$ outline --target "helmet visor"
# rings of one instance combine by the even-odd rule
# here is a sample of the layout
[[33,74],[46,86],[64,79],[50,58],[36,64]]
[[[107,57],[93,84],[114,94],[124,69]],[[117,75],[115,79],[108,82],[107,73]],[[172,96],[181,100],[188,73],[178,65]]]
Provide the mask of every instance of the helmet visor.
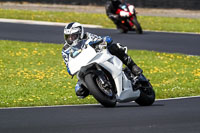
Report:
[[64,37],[68,44],[71,45],[73,42],[74,41],[77,39],[78,39],[78,34],[65,34]]

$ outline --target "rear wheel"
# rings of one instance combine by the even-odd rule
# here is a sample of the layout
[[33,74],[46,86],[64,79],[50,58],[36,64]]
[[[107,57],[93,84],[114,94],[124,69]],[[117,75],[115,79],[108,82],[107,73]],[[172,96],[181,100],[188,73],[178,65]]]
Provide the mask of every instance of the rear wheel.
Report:
[[90,92],[95,98],[95,99],[105,107],[115,107],[117,101],[115,95],[114,90],[113,92],[112,86],[109,82],[109,79],[105,85],[105,81],[102,81],[102,78],[99,77],[99,75],[87,74],[85,77],[85,81],[88,89]]
[[140,92],[140,96],[139,98],[135,100],[135,102],[142,106],[149,106],[153,104],[155,100],[155,93],[152,86],[149,81],[140,81],[138,87],[139,85],[139,89],[141,93]]
[[127,31],[129,30],[120,28],[118,29],[120,33],[125,33],[125,34],[129,32]]
[[122,23],[117,25],[117,30],[121,33],[128,33],[129,29],[126,25],[125,23]]

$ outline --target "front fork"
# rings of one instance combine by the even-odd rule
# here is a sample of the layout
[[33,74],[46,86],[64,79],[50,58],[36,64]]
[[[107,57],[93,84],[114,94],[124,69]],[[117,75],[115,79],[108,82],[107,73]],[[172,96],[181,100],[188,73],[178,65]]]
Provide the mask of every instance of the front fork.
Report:
[[80,78],[81,82],[83,82],[85,86],[85,84],[84,77],[89,73],[95,73],[93,74],[97,75],[97,77],[102,86],[102,87],[107,88],[108,88],[108,89],[113,87],[109,79],[106,75],[102,69],[98,64],[94,63],[92,64],[91,64],[87,66],[82,67],[79,73],[78,77]]
[[103,88],[107,89],[111,89],[112,87],[112,85],[109,80],[103,72],[101,71],[98,75],[98,77],[97,77],[101,84]]
[[129,21],[128,21],[130,26],[133,27],[134,25],[133,21],[134,17],[132,16],[131,16]]

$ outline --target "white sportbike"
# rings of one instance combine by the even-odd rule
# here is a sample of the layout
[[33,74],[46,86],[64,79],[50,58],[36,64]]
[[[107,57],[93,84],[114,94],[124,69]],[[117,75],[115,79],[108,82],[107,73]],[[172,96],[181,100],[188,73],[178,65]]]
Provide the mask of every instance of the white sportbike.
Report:
[[81,82],[82,84],[86,86],[89,91],[91,95],[93,95],[95,99],[105,107],[115,107],[117,102],[121,103],[126,102],[134,101],[142,106],[147,106],[152,105],[155,100],[155,93],[150,83],[142,73],[140,76],[134,76],[131,72],[127,67],[123,68],[123,64],[120,59],[113,55],[109,53],[105,44],[103,48],[96,50],[91,46],[89,44],[85,44],[85,46],[72,54],[70,54],[68,65],[68,67],[72,75],[77,75],[77,77]]

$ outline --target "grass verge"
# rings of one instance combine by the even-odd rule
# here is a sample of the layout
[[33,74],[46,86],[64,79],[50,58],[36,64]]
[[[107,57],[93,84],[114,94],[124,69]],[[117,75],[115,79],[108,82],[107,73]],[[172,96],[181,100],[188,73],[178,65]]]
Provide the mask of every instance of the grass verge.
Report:
[[[79,22],[84,24],[88,24],[101,25],[104,27],[109,28],[115,28],[115,26],[108,17],[104,14],[85,13],[71,12],[62,12],[38,11],[24,10],[4,9],[0,9],[0,18],[20,19],[29,20],[47,21],[56,22],[62,22],[66,23],[71,22]],[[142,26],[144,30],[163,31],[185,32],[189,32],[200,33],[200,28],[199,23],[200,25],[200,19],[184,18],[163,17],[145,16],[138,16],[138,19]]]
[[[79,99],[75,96],[74,89],[77,79],[71,79],[66,70],[61,54],[62,45],[24,42],[0,40],[0,107],[8,107],[52,105],[82,104],[96,103],[96,100],[91,96],[84,99]],[[156,92],[157,98],[169,98],[185,96],[193,96],[200,95],[200,87],[199,89],[200,81],[200,56],[189,56],[181,54],[176,54],[162,53],[150,51],[133,50],[129,50],[129,54],[140,67],[144,70],[144,74],[149,78]]]

